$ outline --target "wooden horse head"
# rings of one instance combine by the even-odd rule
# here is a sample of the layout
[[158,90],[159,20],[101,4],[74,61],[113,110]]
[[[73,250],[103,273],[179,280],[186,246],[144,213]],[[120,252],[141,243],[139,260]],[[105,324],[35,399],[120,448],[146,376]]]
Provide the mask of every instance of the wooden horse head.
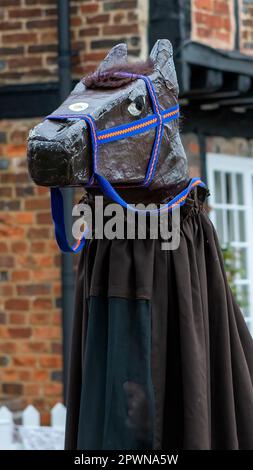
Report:
[[[127,61],[127,48],[125,44],[119,44],[112,49],[98,67],[97,71],[81,80],[68,97],[52,115],[71,116],[65,119],[46,119],[30,131],[28,146],[28,160],[31,177],[37,184],[51,187],[84,186],[89,180],[91,172],[91,142],[87,122],[79,117],[82,113],[91,115],[98,131],[117,126],[126,125],[153,114],[152,105],[144,80],[136,78],[136,74],[148,77],[153,85],[161,110],[172,109],[177,105],[178,95],[178,85],[173,60],[172,46],[168,40],[158,40],[151,51],[150,58],[146,63],[132,64]],[[117,185],[124,181],[130,188],[135,187],[145,178],[145,174],[154,142],[156,129],[152,128],[147,131],[123,139],[110,142],[100,146],[99,154],[98,169],[112,184]],[[148,189],[178,189],[188,178],[188,170],[186,157],[179,134],[178,119],[164,124],[164,130],[159,152],[159,160],[157,164],[155,177]],[[115,71],[132,73],[135,78],[116,76]]]

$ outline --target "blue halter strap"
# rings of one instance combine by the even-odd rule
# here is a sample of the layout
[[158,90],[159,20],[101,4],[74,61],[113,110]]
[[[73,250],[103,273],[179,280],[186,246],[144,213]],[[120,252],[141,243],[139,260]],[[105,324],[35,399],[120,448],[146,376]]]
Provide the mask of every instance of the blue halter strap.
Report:
[[[115,140],[121,140],[141,133],[156,127],[156,133],[149,162],[144,181],[136,186],[147,187],[152,182],[158,161],[165,123],[175,120],[179,117],[179,106],[177,105],[165,110],[161,110],[156,92],[149,77],[141,75],[135,75],[123,72],[114,75],[127,76],[144,80],[150,98],[153,114],[139,120],[126,124],[100,131],[97,130],[94,118],[88,114],[83,115],[75,114],[71,114],[59,115],[55,114],[49,115],[46,119],[54,120],[73,119],[84,119],[89,128],[92,144],[92,175],[86,187],[92,187],[95,181],[98,184],[104,196],[125,208],[140,213],[156,214],[166,210],[169,211],[175,207],[184,204],[187,197],[192,188],[198,185],[205,187],[204,183],[199,178],[193,178],[185,189],[170,201],[158,209],[152,210],[139,210],[127,203],[120,195],[107,179],[98,173],[97,169],[99,146]],[[52,216],[55,227],[55,234],[58,245],[63,252],[78,252],[85,246],[85,231],[82,238],[71,247],[68,242],[65,228],[63,198],[59,188],[51,188],[51,200]]]

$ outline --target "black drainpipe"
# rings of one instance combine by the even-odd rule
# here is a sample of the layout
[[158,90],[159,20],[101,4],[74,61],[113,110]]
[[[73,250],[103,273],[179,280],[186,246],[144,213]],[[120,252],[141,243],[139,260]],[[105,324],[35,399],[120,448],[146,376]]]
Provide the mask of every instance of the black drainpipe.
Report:
[[[66,402],[66,394],[69,362],[70,344],[73,312],[74,290],[74,285],[73,262],[72,255],[68,253],[62,253],[61,259],[62,271],[61,269],[62,285],[62,316],[63,338],[63,373],[64,395],[64,402]],[[71,69],[71,54],[70,31],[70,21],[69,0],[58,0],[58,53],[59,75],[59,97],[61,102],[68,96],[72,88]],[[66,191],[63,191],[64,205],[66,212],[65,221],[67,234],[71,235],[71,219],[70,215],[72,211],[73,189],[67,187]]]
[[198,132],[198,138],[200,157],[200,162],[201,178],[206,184],[207,182],[207,173],[206,154],[206,136],[201,133]]

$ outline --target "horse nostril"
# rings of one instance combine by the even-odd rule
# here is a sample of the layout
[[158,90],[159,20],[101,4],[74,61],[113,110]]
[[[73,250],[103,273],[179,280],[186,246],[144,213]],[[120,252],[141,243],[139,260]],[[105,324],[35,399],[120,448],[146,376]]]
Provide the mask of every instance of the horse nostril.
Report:
[[66,123],[62,124],[58,124],[58,128],[56,130],[57,133],[62,131],[62,130],[66,128]]

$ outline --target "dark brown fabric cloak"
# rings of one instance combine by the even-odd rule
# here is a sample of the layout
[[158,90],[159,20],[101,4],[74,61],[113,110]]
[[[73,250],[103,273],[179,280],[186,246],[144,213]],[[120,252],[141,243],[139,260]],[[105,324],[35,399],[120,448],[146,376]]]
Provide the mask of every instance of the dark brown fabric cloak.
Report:
[[[81,255],[77,277],[76,300],[69,384],[66,436],[66,449],[117,448],[138,448],[150,448],[149,438],[137,441],[118,439],[115,430],[120,434],[120,418],[129,424],[127,407],[116,395],[110,404],[102,397],[107,393],[103,383],[115,367],[115,374],[121,375],[121,370],[117,364],[113,367],[113,355],[102,365],[103,353],[97,353],[103,341],[108,348],[110,323],[104,322],[104,310],[116,323],[113,340],[118,339],[118,350],[114,351],[115,356],[121,355],[121,344],[123,353],[128,355],[125,361],[120,362],[120,367],[136,377],[150,396],[148,386],[152,384],[154,394],[151,449],[253,449],[253,342],[240,310],[233,297],[227,282],[222,256],[214,227],[196,197],[188,201],[183,212],[180,247],[174,251],[161,251],[160,240],[91,240]],[[131,338],[127,339],[123,336],[127,327],[121,328],[121,323],[134,313],[133,320],[147,318],[151,314],[150,345],[150,358],[151,380],[145,370],[148,363],[149,345],[143,339],[149,331],[142,324],[131,330],[145,352],[140,376],[130,368],[135,361],[136,348],[126,348]],[[121,411],[108,417],[114,424],[109,432],[110,440],[103,440],[105,416],[110,407],[117,407],[121,402]],[[101,423],[91,423],[100,412],[103,417]]]

